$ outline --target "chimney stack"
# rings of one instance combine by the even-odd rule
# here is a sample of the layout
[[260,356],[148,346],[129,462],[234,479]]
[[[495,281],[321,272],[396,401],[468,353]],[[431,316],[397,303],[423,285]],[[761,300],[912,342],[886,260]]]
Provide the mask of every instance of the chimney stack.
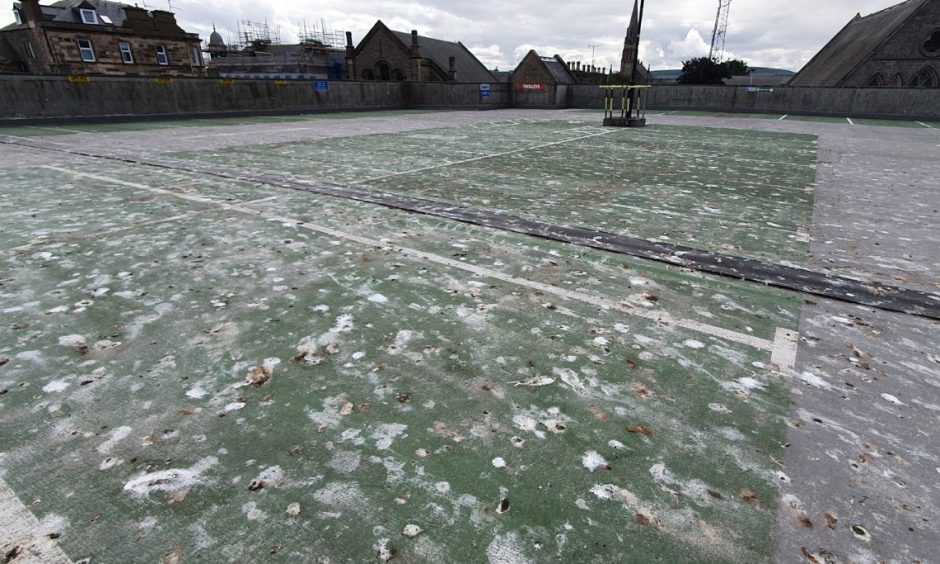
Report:
[[424,75],[418,36],[417,30],[412,30],[411,34],[412,38],[410,61],[411,67],[411,80],[420,81],[424,80]]
[[354,61],[355,49],[353,42],[352,32],[348,31],[346,33],[346,55],[345,59],[346,65],[346,72],[345,76],[346,80],[353,80],[356,78],[356,74]]
[[43,19],[42,11],[38,0],[21,0],[21,16],[23,23],[27,25],[31,28],[35,28]]

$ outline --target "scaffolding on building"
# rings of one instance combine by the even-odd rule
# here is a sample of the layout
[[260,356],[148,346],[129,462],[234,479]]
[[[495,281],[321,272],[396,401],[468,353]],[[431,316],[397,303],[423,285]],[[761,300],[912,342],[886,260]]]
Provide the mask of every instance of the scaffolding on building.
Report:
[[330,48],[339,49],[345,47],[345,34],[341,32],[337,32],[333,29],[328,27],[322,19],[319,24],[315,23],[308,25],[305,19],[299,26],[298,36],[301,44],[307,46]]
[[246,48],[259,49],[267,46],[281,44],[279,27],[271,28],[267,21],[259,22],[255,22],[248,20],[238,21],[238,33],[240,46]]

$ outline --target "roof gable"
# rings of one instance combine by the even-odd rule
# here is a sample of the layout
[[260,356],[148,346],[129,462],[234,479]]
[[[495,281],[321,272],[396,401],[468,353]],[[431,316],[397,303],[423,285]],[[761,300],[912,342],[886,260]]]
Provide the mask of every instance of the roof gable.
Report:
[[406,52],[410,52],[410,38],[408,42],[402,41],[399,35],[399,32],[394,32],[387,27],[380,19],[376,23],[357,45],[354,51],[354,55],[358,56],[362,50],[377,33],[383,31],[396,40],[399,47]]
[[790,82],[790,86],[837,86],[860,65],[872,55],[876,49],[896,33],[928,0],[908,0],[902,3],[864,17],[857,15],[838,33],[829,42]]
[[513,73],[514,75],[525,66],[534,64],[542,68],[547,76],[557,84],[577,84],[578,80],[574,76],[569,70],[566,62],[558,55],[551,57],[542,57],[535,50],[530,50],[518,65]]
[[[418,40],[422,57],[432,62],[443,76],[447,76],[449,69],[449,57],[454,57],[459,82],[477,82],[484,83],[496,81],[490,72],[462,43],[445,41],[418,35]],[[404,45],[410,46],[411,40],[411,33],[391,31]]]
[[552,76],[556,83],[561,84],[575,84],[579,81],[570,73],[567,63],[558,55],[551,58],[541,58],[542,62]]

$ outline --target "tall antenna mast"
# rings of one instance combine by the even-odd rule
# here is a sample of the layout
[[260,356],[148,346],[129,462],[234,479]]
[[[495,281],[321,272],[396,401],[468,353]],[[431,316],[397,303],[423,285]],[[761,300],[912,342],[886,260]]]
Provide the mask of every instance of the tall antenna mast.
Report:
[[719,4],[711,44],[709,56],[710,60],[718,61],[723,57],[728,27],[730,6],[731,0],[719,0]]

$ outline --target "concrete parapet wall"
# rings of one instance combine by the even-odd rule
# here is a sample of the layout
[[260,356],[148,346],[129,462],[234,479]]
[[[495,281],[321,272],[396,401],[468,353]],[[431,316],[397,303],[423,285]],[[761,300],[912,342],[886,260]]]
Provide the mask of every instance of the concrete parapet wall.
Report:
[[392,82],[330,82],[328,92],[317,92],[311,81],[231,80],[178,78],[168,81],[151,78],[120,78],[92,77],[89,82],[70,82],[66,76],[0,76],[0,120],[35,120],[111,118],[250,114],[382,109],[399,109],[406,106],[404,83]]
[[[651,109],[794,114],[852,117],[929,119],[940,119],[940,91],[935,89],[883,88],[835,88],[777,87],[769,91],[750,91],[745,87],[712,86],[660,85],[647,90],[647,107]],[[568,107],[603,109],[603,91],[597,86],[580,85],[569,87]]]
[[[517,92],[508,84],[490,84],[490,96],[482,97],[480,85],[475,83],[352,81],[330,81],[328,92],[317,92],[312,81],[234,80],[175,78],[170,80],[122,77],[92,77],[84,81],[61,76],[9,76],[0,76],[0,121],[7,124],[75,120],[118,120],[156,118],[396,109],[493,109],[509,107],[542,108],[603,108],[603,91],[595,85],[549,85],[545,92]],[[648,109],[823,115],[940,120],[940,92],[934,89],[780,87],[762,92],[739,87],[666,85],[653,87],[646,93]]]
[[511,89],[509,84],[490,83],[490,95],[486,97],[482,96],[480,84],[474,83],[413,82],[404,82],[405,96],[404,107],[416,109],[493,109],[506,108],[512,105]]

